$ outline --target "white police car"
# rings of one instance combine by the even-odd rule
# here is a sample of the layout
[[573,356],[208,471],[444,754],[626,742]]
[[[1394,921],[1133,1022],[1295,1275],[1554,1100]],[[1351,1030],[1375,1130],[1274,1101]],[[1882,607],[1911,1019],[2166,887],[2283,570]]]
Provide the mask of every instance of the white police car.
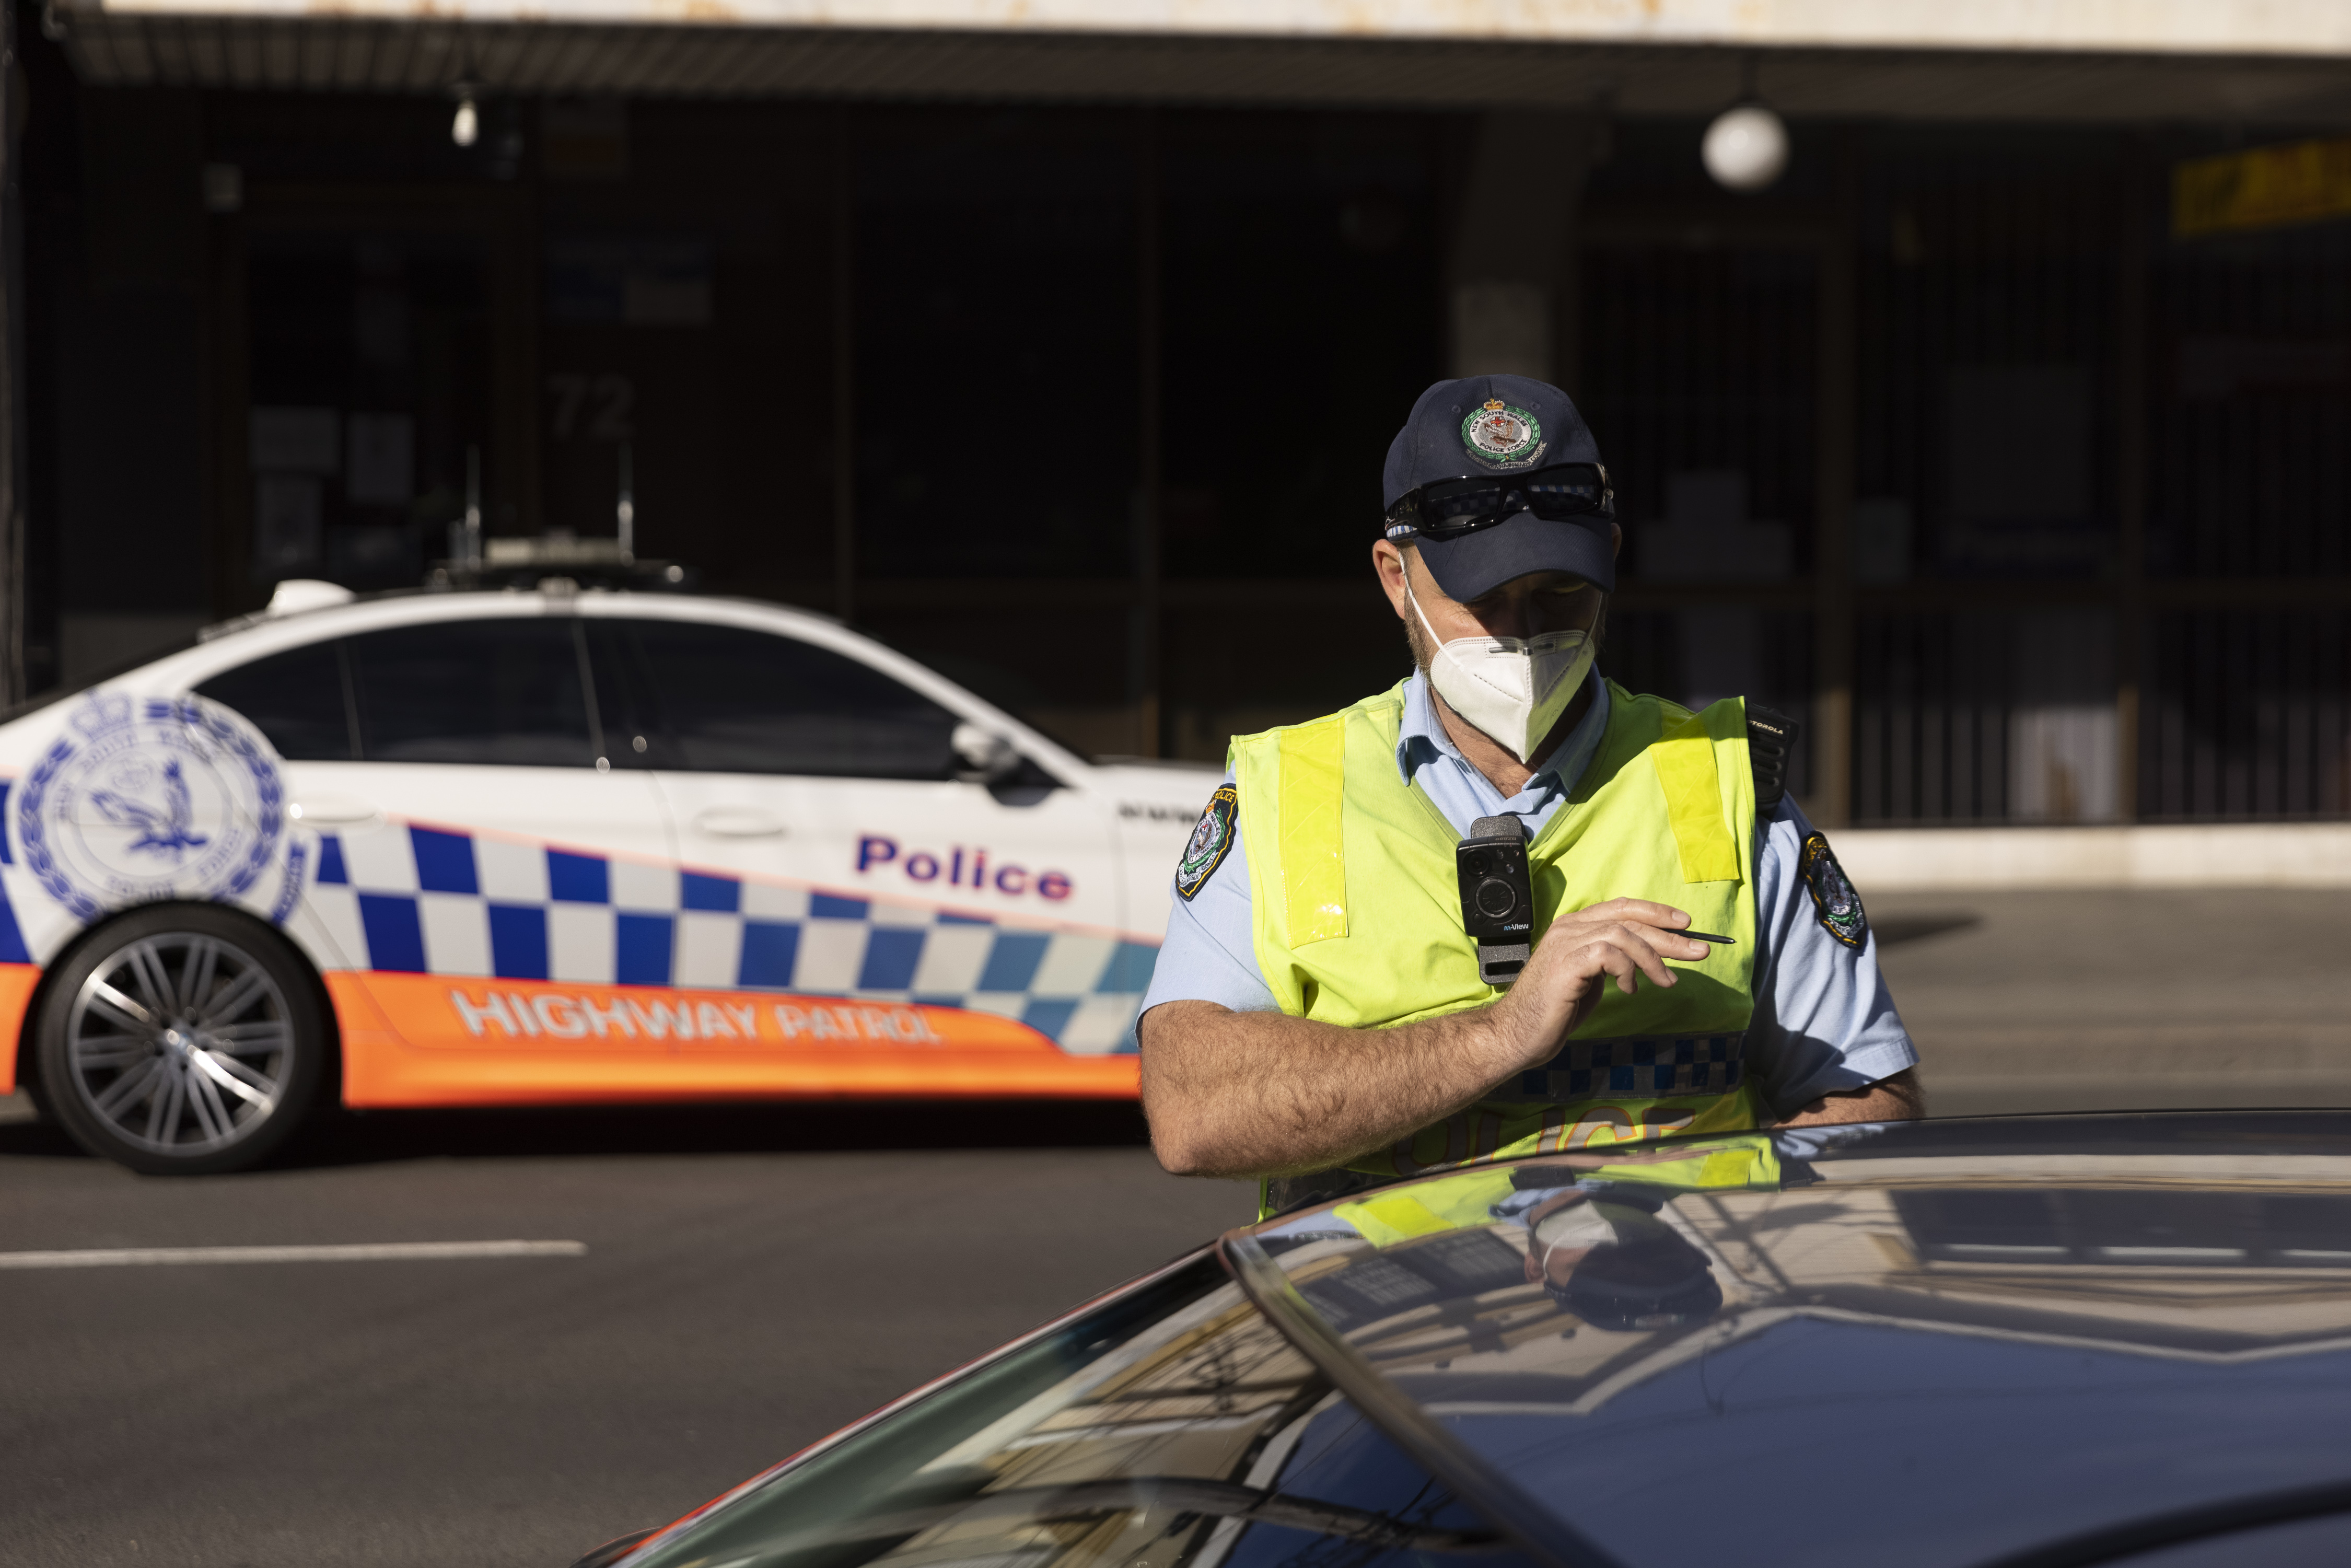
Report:
[[559,578],[529,591],[415,592],[360,600],[328,583],[285,583],[267,612],[211,630],[194,645],[0,725],[0,1092],[13,1076],[87,1148],[146,1172],[219,1172],[259,1160],[324,1096],[370,1107],[859,1095],[1133,1095],[1133,1019],[1155,957],[1169,870],[1217,776],[1213,768],[1092,764],[935,673],[826,618],[752,601],[580,588]]

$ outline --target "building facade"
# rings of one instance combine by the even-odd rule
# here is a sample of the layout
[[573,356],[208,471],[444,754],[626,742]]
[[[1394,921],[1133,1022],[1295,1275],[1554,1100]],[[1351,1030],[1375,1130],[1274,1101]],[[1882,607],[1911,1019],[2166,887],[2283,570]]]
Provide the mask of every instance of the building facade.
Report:
[[[1094,752],[1217,758],[1228,734],[1326,711],[1404,673],[1403,641],[1366,571],[1384,447],[1420,389],[1443,374],[1511,370],[1558,379],[1586,411],[1616,482],[1627,561],[1603,669],[1687,701],[1744,692],[1805,722],[1797,789],[1823,822],[2064,821],[2344,816],[2351,797],[2351,15],[2335,7],[1990,7],[1956,18],[1921,3],[1524,8],[1396,0],[1372,22],[1333,0],[1255,6],[987,4],[544,7],[353,5],[309,15],[256,0],[138,0],[20,15],[16,201],[22,216],[23,687],[78,681],[310,576],[371,590],[419,583],[472,502],[491,536],[612,535],[625,502],[639,552],[693,564],[705,587],[832,610]],[[1768,190],[1725,191],[1700,162],[1708,120],[1746,98],[1786,117],[1792,155]]]

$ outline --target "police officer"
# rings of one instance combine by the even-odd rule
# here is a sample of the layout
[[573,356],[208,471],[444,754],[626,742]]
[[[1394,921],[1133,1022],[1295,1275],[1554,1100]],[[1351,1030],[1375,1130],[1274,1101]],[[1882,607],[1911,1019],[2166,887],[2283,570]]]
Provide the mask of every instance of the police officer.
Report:
[[[1921,1114],[1915,1051],[1880,976],[1866,916],[1827,845],[1782,790],[1769,720],[1731,698],[1696,713],[1593,675],[1622,538],[1594,440],[1564,392],[1540,382],[1501,375],[1437,382],[1420,396],[1385,460],[1386,522],[1372,555],[1416,666],[1401,685],[1325,718],[1233,739],[1229,768],[1178,864],[1166,939],[1139,1021],[1143,1098],[1158,1158],[1176,1174],[1259,1177],[1267,1211],[1393,1177],[1522,1154],[1762,1125],[1901,1119]],[[1456,852],[1472,832],[1522,831],[1534,910],[1534,948],[1513,976],[1469,933]]]

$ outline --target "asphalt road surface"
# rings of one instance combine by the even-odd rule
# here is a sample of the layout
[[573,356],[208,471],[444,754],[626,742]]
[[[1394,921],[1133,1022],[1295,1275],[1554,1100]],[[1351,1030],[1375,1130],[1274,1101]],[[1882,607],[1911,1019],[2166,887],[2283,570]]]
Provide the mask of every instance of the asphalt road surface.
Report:
[[2351,1106],[2351,892],[2326,890],[2083,890],[1871,895],[1864,889],[1895,1000],[1921,1051],[1930,1112],[1941,1115],[2119,1109]]
[[561,1568],[604,1538],[665,1521],[910,1387],[1250,1217],[1250,1194],[1238,1185],[1167,1178],[1150,1158],[1133,1107],[751,1109],[380,1114],[339,1121],[270,1171],[201,1181],[141,1178],[82,1156],[43,1125],[0,1125],[0,1250],[528,1239],[584,1242],[581,1256],[0,1270],[0,1559],[9,1563],[158,1568]]

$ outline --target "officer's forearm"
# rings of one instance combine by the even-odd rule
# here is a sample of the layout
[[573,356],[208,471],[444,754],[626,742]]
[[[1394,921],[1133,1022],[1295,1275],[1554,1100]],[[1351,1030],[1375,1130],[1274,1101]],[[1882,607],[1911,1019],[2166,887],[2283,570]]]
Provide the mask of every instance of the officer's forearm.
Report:
[[1823,1095],[1798,1109],[1776,1124],[1784,1127],[1922,1119],[1926,1114],[1923,1092],[1915,1069],[1907,1069],[1863,1089]]
[[1353,1030],[1273,1012],[1238,1012],[1205,1001],[1179,1001],[1152,1009],[1140,1022],[1142,1095],[1156,1155],[1173,1174],[1224,1177],[1284,1176],[1332,1168],[1397,1140],[1469,1104],[1518,1068],[1522,1054],[1489,1007],[1383,1030]]

